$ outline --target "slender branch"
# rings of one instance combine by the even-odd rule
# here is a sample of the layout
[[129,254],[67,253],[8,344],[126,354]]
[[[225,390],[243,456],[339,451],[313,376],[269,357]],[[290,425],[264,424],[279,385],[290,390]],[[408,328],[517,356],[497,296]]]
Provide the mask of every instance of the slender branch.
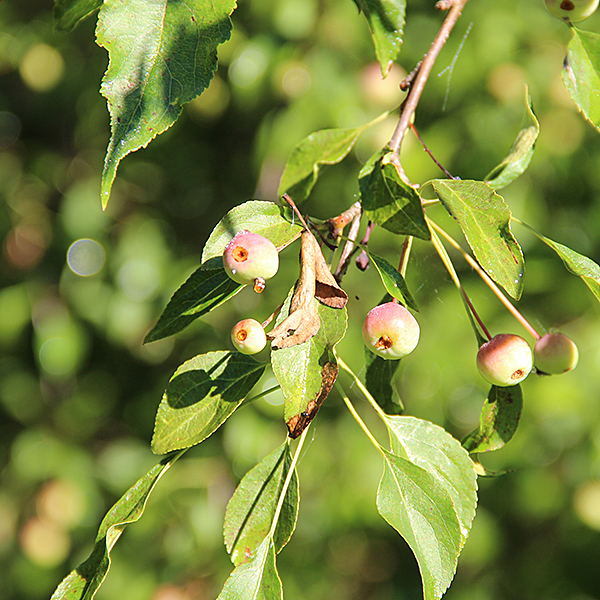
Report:
[[343,229],[350,223],[356,220],[357,216],[359,218],[362,212],[361,202],[357,201],[341,214],[335,217],[329,219],[324,223],[330,228],[330,233],[329,235],[330,239],[336,240]]
[[419,70],[410,86],[410,90],[404,103],[398,124],[389,143],[389,147],[396,157],[396,163],[399,167],[399,154],[403,139],[410,123],[436,59],[447,40],[459,17],[465,5],[468,0],[455,0],[431,46],[423,59]]
[[243,404],[246,405],[257,400],[266,396],[271,393],[280,389],[281,389],[281,385],[276,385],[255,395],[250,398],[245,399]]
[[409,259],[413,241],[413,236],[407,236],[403,244],[401,256],[399,265],[398,270],[404,279],[405,278]]
[[430,225],[452,245],[457,250],[461,253],[463,257],[468,263],[478,274],[509,311],[533,337],[537,340],[541,337],[535,329],[510,301],[506,297],[504,294],[488,275],[472,257],[447,233],[443,229],[433,222],[429,220]]
[[348,238],[341,253],[338,265],[334,275],[339,284],[341,280],[346,272],[353,254],[359,248],[354,244],[359,232],[361,221],[361,214],[360,212],[354,217],[348,234]]
[[453,179],[459,179],[453,176],[436,158],[426,144],[420,135],[413,123],[409,125],[411,129],[423,147],[424,151],[428,154],[433,161],[448,178]]

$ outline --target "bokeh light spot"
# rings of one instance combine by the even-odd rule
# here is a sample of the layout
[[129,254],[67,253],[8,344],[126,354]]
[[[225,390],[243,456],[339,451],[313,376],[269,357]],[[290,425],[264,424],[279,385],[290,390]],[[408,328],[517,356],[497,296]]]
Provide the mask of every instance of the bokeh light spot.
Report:
[[582,485],[576,490],[574,498],[574,505],[575,511],[580,520],[592,529],[600,530],[600,481],[591,481]]
[[60,53],[56,49],[46,44],[40,43],[32,46],[27,50],[22,59],[19,66],[19,70],[21,77],[26,85],[35,92],[47,92],[51,90],[58,84],[62,77],[64,72],[64,61]]
[[230,66],[229,71],[229,78],[234,85],[243,89],[250,89],[257,85],[260,79],[266,70],[268,61],[265,53],[259,46],[251,45],[246,47]]
[[0,111],[0,150],[7,148],[17,141],[21,131],[21,122],[17,116],[7,111]]
[[71,270],[78,275],[83,276],[90,276],[99,272],[104,265],[105,257],[105,253],[103,247],[97,242],[91,239],[80,239],[73,243],[69,248],[67,254],[67,263]]

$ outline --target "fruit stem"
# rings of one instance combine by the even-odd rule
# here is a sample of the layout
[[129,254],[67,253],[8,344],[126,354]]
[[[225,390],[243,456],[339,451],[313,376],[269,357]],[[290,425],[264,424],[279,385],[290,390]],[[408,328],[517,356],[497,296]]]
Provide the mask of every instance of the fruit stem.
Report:
[[381,408],[363,383],[356,375],[346,363],[337,355],[336,356],[337,360],[340,367],[348,373],[353,379],[357,386],[361,391],[367,400],[378,414],[385,423],[386,418],[386,414]]
[[271,393],[280,389],[281,389],[281,385],[277,385],[275,386],[270,388],[253,396],[250,398],[244,400],[243,405],[246,405],[259,399],[266,396]]
[[275,310],[261,325],[264,329],[266,328],[277,315],[280,311],[283,306],[283,301]]
[[[334,276],[338,283],[341,283],[341,280],[346,272],[353,254],[357,248],[355,244],[355,241],[358,235],[361,223],[361,212],[359,211],[352,220],[350,229],[348,233],[348,239],[344,245]],[[343,229],[336,228],[334,231],[336,235],[336,239],[342,233]]]
[[304,218],[297,207],[295,203],[290,196],[285,192],[282,197],[290,206],[298,217],[303,226],[306,230],[310,230]]
[[413,236],[407,236],[404,241],[402,248],[402,251],[398,270],[404,279],[405,278],[409,259],[413,241]]
[[426,216],[426,220],[430,228],[431,238],[435,248],[443,263],[453,280],[456,286],[462,294],[467,305],[471,313],[481,328],[488,340],[492,340],[492,337],[482,321],[470,300],[460,281],[452,263],[444,247],[436,233],[432,228],[436,225]]
[[411,129],[423,147],[424,150],[438,167],[448,178],[453,179],[459,179],[453,176],[436,158],[426,144],[420,135],[413,122],[409,125]]
[[[268,537],[274,538],[275,532],[277,527],[278,521],[289,486],[297,465],[303,445],[310,427],[306,427],[300,437],[281,491],[276,508],[274,513],[272,522]],[[288,437],[288,445],[291,441]]]
[[478,274],[509,311],[530,334],[537,340],[541,337],[537,331],[508,299],[504,294],[489,276],[471,256],[447,233],[440,227],[432,221],[428,219],[429,224],[445,238],[455,249],[459,251],[468,263]]
[[336,382],[336,386],[343,400],[351,414],[371,442],[374,446],[382,455],[384,454],[381,446],[369,429],[356,410],[340,383]]

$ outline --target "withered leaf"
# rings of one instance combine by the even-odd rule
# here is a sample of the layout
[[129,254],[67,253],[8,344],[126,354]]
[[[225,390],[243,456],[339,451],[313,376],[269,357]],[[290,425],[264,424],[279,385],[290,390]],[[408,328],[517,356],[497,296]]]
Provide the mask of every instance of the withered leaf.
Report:
[[341,309],[346,305],[348,296],[339,286],[328,268],[316,239],[310,231],[304,230],[302,234],[301,245],[300,274],[296,290],[291,302],[289,316],[271,331],[267,336],[272,342],[272,348],[288,348],[303,343],[315,335],[319,330],[321,324],[317,309],[313,299],[316,298],[328,306]]

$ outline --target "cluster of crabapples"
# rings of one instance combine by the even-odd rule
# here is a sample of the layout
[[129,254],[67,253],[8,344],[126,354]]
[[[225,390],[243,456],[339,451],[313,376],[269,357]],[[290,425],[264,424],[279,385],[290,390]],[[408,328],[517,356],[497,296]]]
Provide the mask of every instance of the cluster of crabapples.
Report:
[[[477,366],[483,378],[493,385],[504,387],[518,384],[526,378],[535,366],[538,373],[547,375],[564,373],[573,369],[578,363],[578,350],[573,341],[564,334],[552,331],[539,338],[536,343],[533,351],[526,340],[516,334],[499,334],[480,346],[477,356]],[[375,306],[367,315],[362,326],[362,335],[365,346],[376,355],[388,360],[397,360],[410,354],[417,346],[420,334],[419,324],[411,313],[402,304],[392,301]],[[237,233],[223,251],[223,265],[229,277],[239,284],[252,285],[258,294],[264,289],[266,280],[277,274],[279,263],[278,250],[270,240],[258,234],[243,230]],[[231,332],[231,339],[235,348],[243,354],[256,354],[266,347],[267,337],[263,325],[254,319],[248,318],[236,323]]]

